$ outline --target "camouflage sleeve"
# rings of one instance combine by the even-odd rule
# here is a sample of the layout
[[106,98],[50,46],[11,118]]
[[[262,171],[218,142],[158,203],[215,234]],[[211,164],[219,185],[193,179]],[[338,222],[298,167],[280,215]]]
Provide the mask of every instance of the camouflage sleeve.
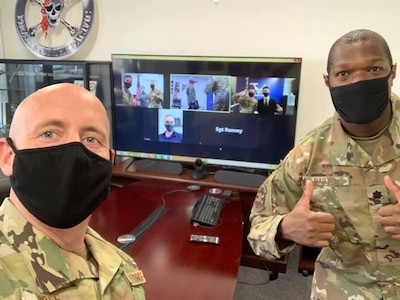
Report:
[[204,93],[209,94],[207,93],[211,92],[212,88],[212,84],[210,83],[208,83],[205,88],[204,91]]
[[246,100],[247,96],[243,95],[240,94],[240,93],[236,93],[232,95],[232,103],[234,103],[234,104],[238,103],[242,105],[244,104],[242,103]]
[[132,100],[129,94],[130,93],[128,93],[124,91],[122,93],[122,100],[123,104],[127,105],[131,105],[132,104]]
[[187,95],[190,100],[197,100],[195,99],[196,97],[196,91],[194,87],[189,87],[191,88],[187,88]]
[[260,187],[256,196],[250,215],[251,228],[247,238],[251,247],[256,254],[271,260],[277,259],[291,251],[295,245],[294,243],[283,249],[279,249],[275,239],[278,227],[283,218],[291,211],[301,196],[303,191],[303,177],[308,167],[311,150],[313,146],[312,137],[310,139],[300,144],[290,152],[280,164],[278,168],[272,173]]
[[233,94],[231,98],[232,105],[233,104],[239,103],[238,102],[238,100],[239,96],[236,92],[236,94]]
[[162,92],[158,90],[156,93],[155,97],[159,102],[163,102],[163,94]]

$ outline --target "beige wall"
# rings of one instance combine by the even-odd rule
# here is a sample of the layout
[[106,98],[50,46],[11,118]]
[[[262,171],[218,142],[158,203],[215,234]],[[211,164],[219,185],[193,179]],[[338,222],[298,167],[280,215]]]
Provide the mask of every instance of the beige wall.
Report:
[[[381,33],[387,40],[391,48],[395,63],[400,61],[400,40],[398,32],[400,25],[400,0],[337,0],[333,1],[317,0],[220,0],[217,6],[210,0],[95,0],[97,13],[95,24],[95,29],[80,51],[67,59],[88,60],[110,60],[111,53],[195,55],[254,56],[295,56],[303,59],[296,138],[296,142],[315,125],[331,114],[333,110],[328,91],[324,85],[322,75],[325,71],[327,53],[332,43],[342,34],[355,28],[368,28]],[[36,57],[22,45],[16,33],[13,16],[16,0],[0,0],[0,27],[2,34],[3,53],[5,58],[27,59]],[[394,91],[400,94],[400,78],[394,84]]]

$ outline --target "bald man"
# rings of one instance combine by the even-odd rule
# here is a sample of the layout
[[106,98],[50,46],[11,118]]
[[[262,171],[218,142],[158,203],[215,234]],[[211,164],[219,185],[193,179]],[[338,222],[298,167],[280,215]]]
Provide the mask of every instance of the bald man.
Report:
[[9,196],[0,207],[0,274],[1,282],[0,299],[29,299],[34,297],[50,299],[80,298],[85,299],[144,299],[144,277],[134,261],[127,255],[106,241],[88,226],[91,214],[107,196],[111,177],[114,150],[110,150],[109,139],[110,130],[106,112],[99,99],[83,88],[72,84],[62,83],[46,87],[30,95],[18,106],[11,124],[9,138],[0,138],[0,166],[5,175],[10,177],[11,188]]

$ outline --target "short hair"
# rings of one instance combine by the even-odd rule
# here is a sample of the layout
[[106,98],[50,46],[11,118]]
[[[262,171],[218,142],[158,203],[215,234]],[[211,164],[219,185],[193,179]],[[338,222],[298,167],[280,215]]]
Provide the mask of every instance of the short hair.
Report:
[[128,78],[132,78],[133,77],[129,74],[125,74],[123,78],[124,78],[124,79],[128,77]]
[[173,118],[173,119],[175,123],[175,117],[174,116],[170,114],[166,114],[164,117],[164,122],[166,118],[169,117]]
[[263,86],[262,89],[268,88],[269,89],[270,89],[269,86]]
[[329,52],[327,64],[327,70],[328,74],[329,74],[333,64],[333,57],[337,47],[340,45],[347,45],[355,43],[361,41],[371,41],[373,40],[379,43],[382,48],[387,59],[391,67],[393,62],[391,53],[388,45],[385,39],[381,35],[376,32],[370,30],[364,29],[358,29],[349,32],[340,37],[332,46]]

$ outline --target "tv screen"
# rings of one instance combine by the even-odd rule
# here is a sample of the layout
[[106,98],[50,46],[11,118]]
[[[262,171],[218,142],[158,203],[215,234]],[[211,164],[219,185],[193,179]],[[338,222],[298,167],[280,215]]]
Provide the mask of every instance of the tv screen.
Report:
[[162,160],[185,162],[193,162],[198,158],[202,159],[206,164],[253,169],[272,170],[276,168],[281,160],[294,145],[302,58],[265,58],[180,56],[153,56],[122,54],[112,54],[112,61],[114,88],[114,145],[117,155]]

